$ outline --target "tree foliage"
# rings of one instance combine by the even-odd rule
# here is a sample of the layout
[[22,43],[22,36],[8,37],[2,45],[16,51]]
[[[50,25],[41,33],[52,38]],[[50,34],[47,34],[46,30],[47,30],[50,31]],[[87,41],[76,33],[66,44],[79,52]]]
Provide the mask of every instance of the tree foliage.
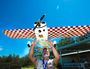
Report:
[[4,63],[17,64],[21,65],[22,67],[32,65],[32,62],[29,60],[28,55],[24,56],[25,57],[21,57],[18,55],[10,55],[6,56],[0,56],[0,63],[3,64]]

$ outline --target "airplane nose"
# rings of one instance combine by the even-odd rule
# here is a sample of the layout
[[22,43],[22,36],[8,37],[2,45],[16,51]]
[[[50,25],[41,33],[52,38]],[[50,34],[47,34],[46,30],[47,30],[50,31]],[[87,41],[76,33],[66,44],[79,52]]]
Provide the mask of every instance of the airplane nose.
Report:
[[43,38],[43,35],[39,35],[40,38]]

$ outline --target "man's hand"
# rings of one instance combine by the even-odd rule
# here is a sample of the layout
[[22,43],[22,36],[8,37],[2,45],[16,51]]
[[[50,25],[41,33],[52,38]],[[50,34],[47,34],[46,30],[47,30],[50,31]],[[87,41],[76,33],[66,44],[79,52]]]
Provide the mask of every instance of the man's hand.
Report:
[[32,43],[32,47],[34,47],[36,45],[37,41],[35,39]]
[[49,41],[50,46],[54,56],[55,57],[54,62],[56,64],[57,64],[60,58],[59,54],[56,49],[56,47],[55,49],[52,41]]
[[49,41],[49,44],[52,49],[53,46],[53,42],[51,41]]

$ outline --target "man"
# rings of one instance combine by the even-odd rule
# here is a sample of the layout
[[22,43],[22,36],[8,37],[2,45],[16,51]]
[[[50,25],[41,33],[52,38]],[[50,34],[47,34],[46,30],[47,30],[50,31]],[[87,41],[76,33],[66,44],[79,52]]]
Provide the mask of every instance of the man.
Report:
[[35,64],[37,69],[56,69],[54,65],[54,64],[57,65],[60,58],[58,53],[56,49],[54,47],[52,42],[50,40],[49,42],[51,49],[55,58],[53,59],[49,59],[49,55],[50,56],[48,49],[47,51],[47,48],[44,48],[43,51],[43,56],[42,60],[38,59],[37,58],[33,56],[34,52],[34,48],[37,42],[38,41],[33,41],[29,54],[29,59]]

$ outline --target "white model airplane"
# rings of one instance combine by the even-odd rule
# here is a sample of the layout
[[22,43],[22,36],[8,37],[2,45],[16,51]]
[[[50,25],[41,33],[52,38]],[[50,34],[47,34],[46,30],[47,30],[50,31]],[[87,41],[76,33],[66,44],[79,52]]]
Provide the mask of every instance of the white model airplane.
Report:
[[20,29],[16,29],[4,30],[4,34],[10,37],[11,38],[37,38],[35,39],[40,40],[44,39],[47,40],[50,36],[51,38],[58,37],[67,37],[67,38],[75,36],[80,36],[86,34],[89,30],[90,32],[90,25],[76,26],[70,26],[56,27],[50,27],[50,28],[46,26],[46,23],[41,21],[43,20],[41,19],[43,19],[45,15],[43,15],[40,19],[40,20],[34,23],[34,28]]

